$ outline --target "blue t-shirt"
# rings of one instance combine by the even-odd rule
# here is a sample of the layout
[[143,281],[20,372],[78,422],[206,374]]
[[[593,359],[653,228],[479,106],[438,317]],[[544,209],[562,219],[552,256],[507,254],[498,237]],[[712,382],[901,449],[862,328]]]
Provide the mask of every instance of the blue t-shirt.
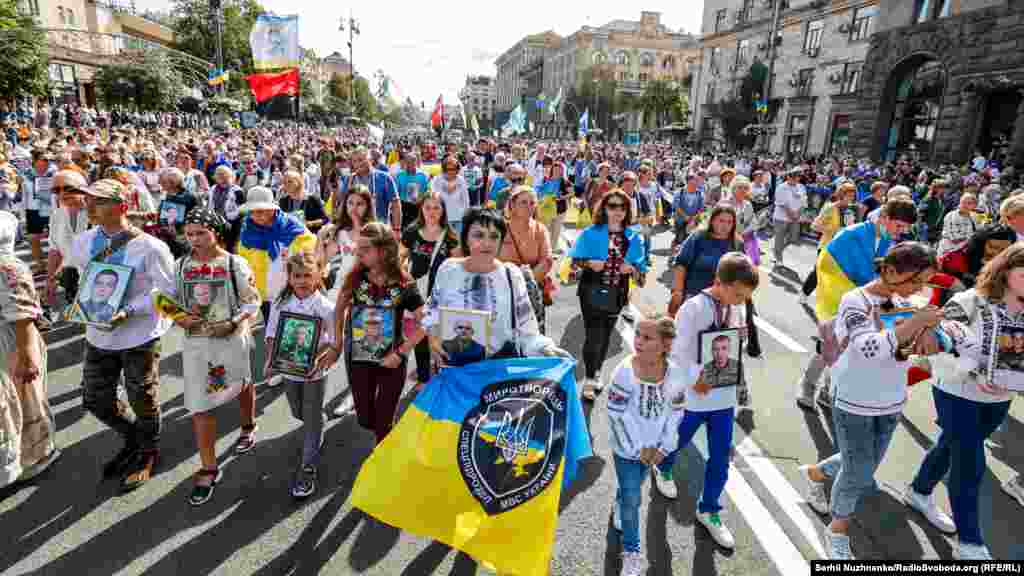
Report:
[[429,182],[425,174],[418,171],[411,174],[405,171],[401,171],[396,177],[396,181],[401,201],[408,202],[416,202],[421,192],[427,190]]
[[698,231],[690,234],[681,246],[673,261],[673,266],[682,266],[686,267],[685,282],[685,294],[690,295],[712,286],[720,258],[728,252],[740,249],[735,241],[707,238],[704,231]]
[[[673,210],[675,211],[681,208],[686,215],[691,217],[703,210],[703,196],[698,190],[691,194],[682,189],[675,194],[673,204]],[[677,216],[676,223],[679,224],[684,223]]]
[[496,205],[499,209],[503,208],[507,192],[503,193],[505,189],[510,187],[509,181],[503,176],[498,176],[493,180],[489,199],[495,201]]

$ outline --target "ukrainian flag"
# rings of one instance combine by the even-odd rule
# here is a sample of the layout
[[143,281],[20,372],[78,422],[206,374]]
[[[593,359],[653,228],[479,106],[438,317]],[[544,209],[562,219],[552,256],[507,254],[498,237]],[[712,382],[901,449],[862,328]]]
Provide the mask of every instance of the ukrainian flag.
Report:
[[418,395],[393,430],[364,463],[351,493],[352,504],[383,522],[421,536],[428,537],[457,548],[500,573],[527,576],[548,574],[562,491],[573,482],[578,461],[592,454],[584,417],[575,389],[575,362],[570,359],[539,357],[484,361],[458,368],[444,368]]
[[210,86],[214,86],[226,83],[229,76],[227,70],[217,69],[211,69],[208,75],[208,83]]
[[873,222],[868,221],[845,228],[839,231],[819,254],[816,267],[818,279],[818,285],[816,291],[816,311],[819,322],[828,320],[836,316],[842,296],[857,287],[863,286],[877,277],[874,260],[885,255],[892,244],[891,238]]

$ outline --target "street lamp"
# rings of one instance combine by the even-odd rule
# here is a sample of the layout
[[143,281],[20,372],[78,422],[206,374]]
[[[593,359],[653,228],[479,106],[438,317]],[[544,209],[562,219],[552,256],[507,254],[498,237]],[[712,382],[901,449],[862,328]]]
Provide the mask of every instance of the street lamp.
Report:
[[[355,107],[354,72],[354,61],[353,48],[354,36],[360,34],[359,24],[352,16],[350,10],[350,15],[348,19],[348,26],[349,36],[348,45],[350,53],[350,106],[354,114]],[[343,17],[339,24],[339,32],[345,32],[345,20]]]

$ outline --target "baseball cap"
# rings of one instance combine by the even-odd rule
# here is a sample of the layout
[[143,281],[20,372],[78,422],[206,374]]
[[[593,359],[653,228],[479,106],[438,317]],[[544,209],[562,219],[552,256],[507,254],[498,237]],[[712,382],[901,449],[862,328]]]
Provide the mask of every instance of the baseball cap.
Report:
[[122,203],[127,201],[128,192],[125,186],[116,180],[110,179],[103,179],[94,183],[92,187],[82,190],[86,195],[98,198],[102,198],[114,200]]

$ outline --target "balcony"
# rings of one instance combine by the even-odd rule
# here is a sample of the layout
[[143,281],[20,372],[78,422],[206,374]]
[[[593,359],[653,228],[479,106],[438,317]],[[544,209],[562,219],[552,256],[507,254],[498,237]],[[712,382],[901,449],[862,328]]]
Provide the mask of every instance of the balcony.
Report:
[[519,73],[520,77],[523,78],[531,76],[538,73],[542,73],[544,62],[543,58],[535,58],[535,59],[521,67]]
[[626,81],[616,81],[616,87],[618,91],[626,93],[634,93],[639,94],[643,92],[646,86],[647,82],[643,81],[626,80]]

